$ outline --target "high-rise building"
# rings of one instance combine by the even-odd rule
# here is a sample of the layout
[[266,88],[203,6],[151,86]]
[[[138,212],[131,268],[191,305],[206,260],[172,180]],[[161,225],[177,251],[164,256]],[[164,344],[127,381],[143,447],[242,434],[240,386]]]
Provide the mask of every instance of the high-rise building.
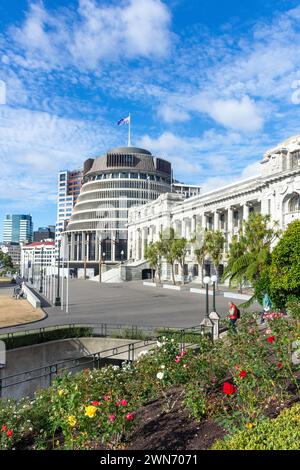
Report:
[[33,224],[31,215],[7,214],[5,217],[3,225],[3,243],[10,243],[31,242],[33,235]]
[[65,170],[58,173],[58,188],[57,211],[57,220],[55,234],[55,238],[57,242],[60,238],[60,233],[65,230],[72,214],[72,211],[75,204],[80,193],[82,182],[83,172],[79,169],[77,170],[69,171]]
[[54,225],[50,225],[47,227],[39,227],[37,231],[34,231],[33,240],[37,242],[47,240],[54,240],[55,238],[55,227]]
[[103,257],[105,252],[105,262],[114,263],[127,259],[127,235],[128,209],[135,205],[141,205],[156,199],[160,194],[171,191],[171,164],[166,160],[153,156],[148,150],[132,147],[113,148],[104,155],[94,159],[87,159],[84,164],[83,185],[72,215],[65,232],[69,241],[69,256],[71,268],[75,270],[84,266],[98,275],[100,249]]

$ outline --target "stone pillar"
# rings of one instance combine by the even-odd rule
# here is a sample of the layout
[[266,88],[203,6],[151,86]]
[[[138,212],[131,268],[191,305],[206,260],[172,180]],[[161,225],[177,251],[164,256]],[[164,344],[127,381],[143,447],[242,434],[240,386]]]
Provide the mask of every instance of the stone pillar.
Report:
[[209,317],[213,324],[213,341],[216,341],[219,337],[219,323],[220,317],[217,312],[211,312],[209,315]]
[[214,231],[219,230],[219,213],[216,211],[214,214],[214,223],[213,221],[214,227]]
[[233,233],[233,210],[230,206],[230,208],[228,208],[227,222],[228,230],[227,229],[228,235],[227,237],[228,241],[228,249],[229,247],[229,242],[230,244],[232,239]]
[[73,261],[74,261],[74,257],[75,245],[75,235],[73,231],[71,234],[71,239],[70,256],[70,260]]
[[143,227],[141,230],[141,259],[144,260],[145,250],[145,230]]
[[140,252],[139,248],[140,234],[140,230],[137,230],[135,233],[135,260],[140,260]]
[[82,260],[84,261],[86,254],[86,246],[88,234],[85,233],[87,232],[82,232],[82,243],[81,252]]
[[193,236],[195,235],[196,227],[196,215],[193,215],[191,221],[191,235]]
[[115,235],[112,234],[111,237],[111,261],[114,262],[115,260],[116,244],[116,240]]
[[246,202],[243,206],[243,220],[246,221],[248,220],[249,216],[249,207],[247,203]]

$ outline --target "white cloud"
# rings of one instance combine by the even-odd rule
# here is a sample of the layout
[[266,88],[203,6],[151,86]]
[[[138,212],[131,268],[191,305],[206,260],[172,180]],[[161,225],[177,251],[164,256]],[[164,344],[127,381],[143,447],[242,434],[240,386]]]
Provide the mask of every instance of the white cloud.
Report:
[[[81,70],[88,69],[96,71],[102,67],[104,61],[109,62],[126,59],[161,57],[165,56],[170,46],[170,33],[169,28],[171,20],[170,12],[164,3],[159,0],[126,0],[117,5],[104,5],[94,0],[79,0],[77,12],[65,9],[49,13],[41,3],[31,3],[25,22],[21,27],[11,28],[11,37],[25,53],[25,60],[23,64],[33,68],[56,69],[61,69],[69,65],[73,65]],[[17,53],[15,59],[22,62],[22,57]]]
[[158,110],[158,116],[162,118],[164,122],[168,123],[179,122],[184,122],[190,119],[190,115],[185,111],[181,109],[177,108],[167,105],[162,105]]

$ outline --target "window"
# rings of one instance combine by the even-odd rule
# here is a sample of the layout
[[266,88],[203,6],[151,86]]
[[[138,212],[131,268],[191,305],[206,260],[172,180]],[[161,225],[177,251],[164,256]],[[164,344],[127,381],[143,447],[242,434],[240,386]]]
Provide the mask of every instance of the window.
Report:
[[289,202],[289,212],[295,212],[300,211],[300,195],[298,194],[294,194],[291,198]]

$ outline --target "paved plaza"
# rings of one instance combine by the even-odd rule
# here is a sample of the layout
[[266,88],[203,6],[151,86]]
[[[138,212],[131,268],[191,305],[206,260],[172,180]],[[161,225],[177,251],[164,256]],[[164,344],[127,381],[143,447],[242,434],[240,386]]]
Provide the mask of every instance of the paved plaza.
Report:
[[[94,282],[74,279],[70,280],[69,295],[70,300],[69,307],[69,314],[57,307],[49,307],[43,308],[49,317],[31,326],[40,327],[61,324],[82,322],[87,323],[98,323],[149,326],[186,327],[199,324],[205,315],[205,295],[191,293],[187,291],[182,292],[144,286],[141,282],[133,282],[114,284],[101,284]],[[216,304],[218,313],[224,318],[227,314],[229,299],[222,296],[216,296]],[[11,330],[20,330],[28,327],[19,326]],[[209,299],[211,312],[212,306],[212,295]],[[254,305],[251,310],[257,310],[258,306]],[[238,304],[243,301],[234,301]],[[1,329],[2,333],[7,330]]]

